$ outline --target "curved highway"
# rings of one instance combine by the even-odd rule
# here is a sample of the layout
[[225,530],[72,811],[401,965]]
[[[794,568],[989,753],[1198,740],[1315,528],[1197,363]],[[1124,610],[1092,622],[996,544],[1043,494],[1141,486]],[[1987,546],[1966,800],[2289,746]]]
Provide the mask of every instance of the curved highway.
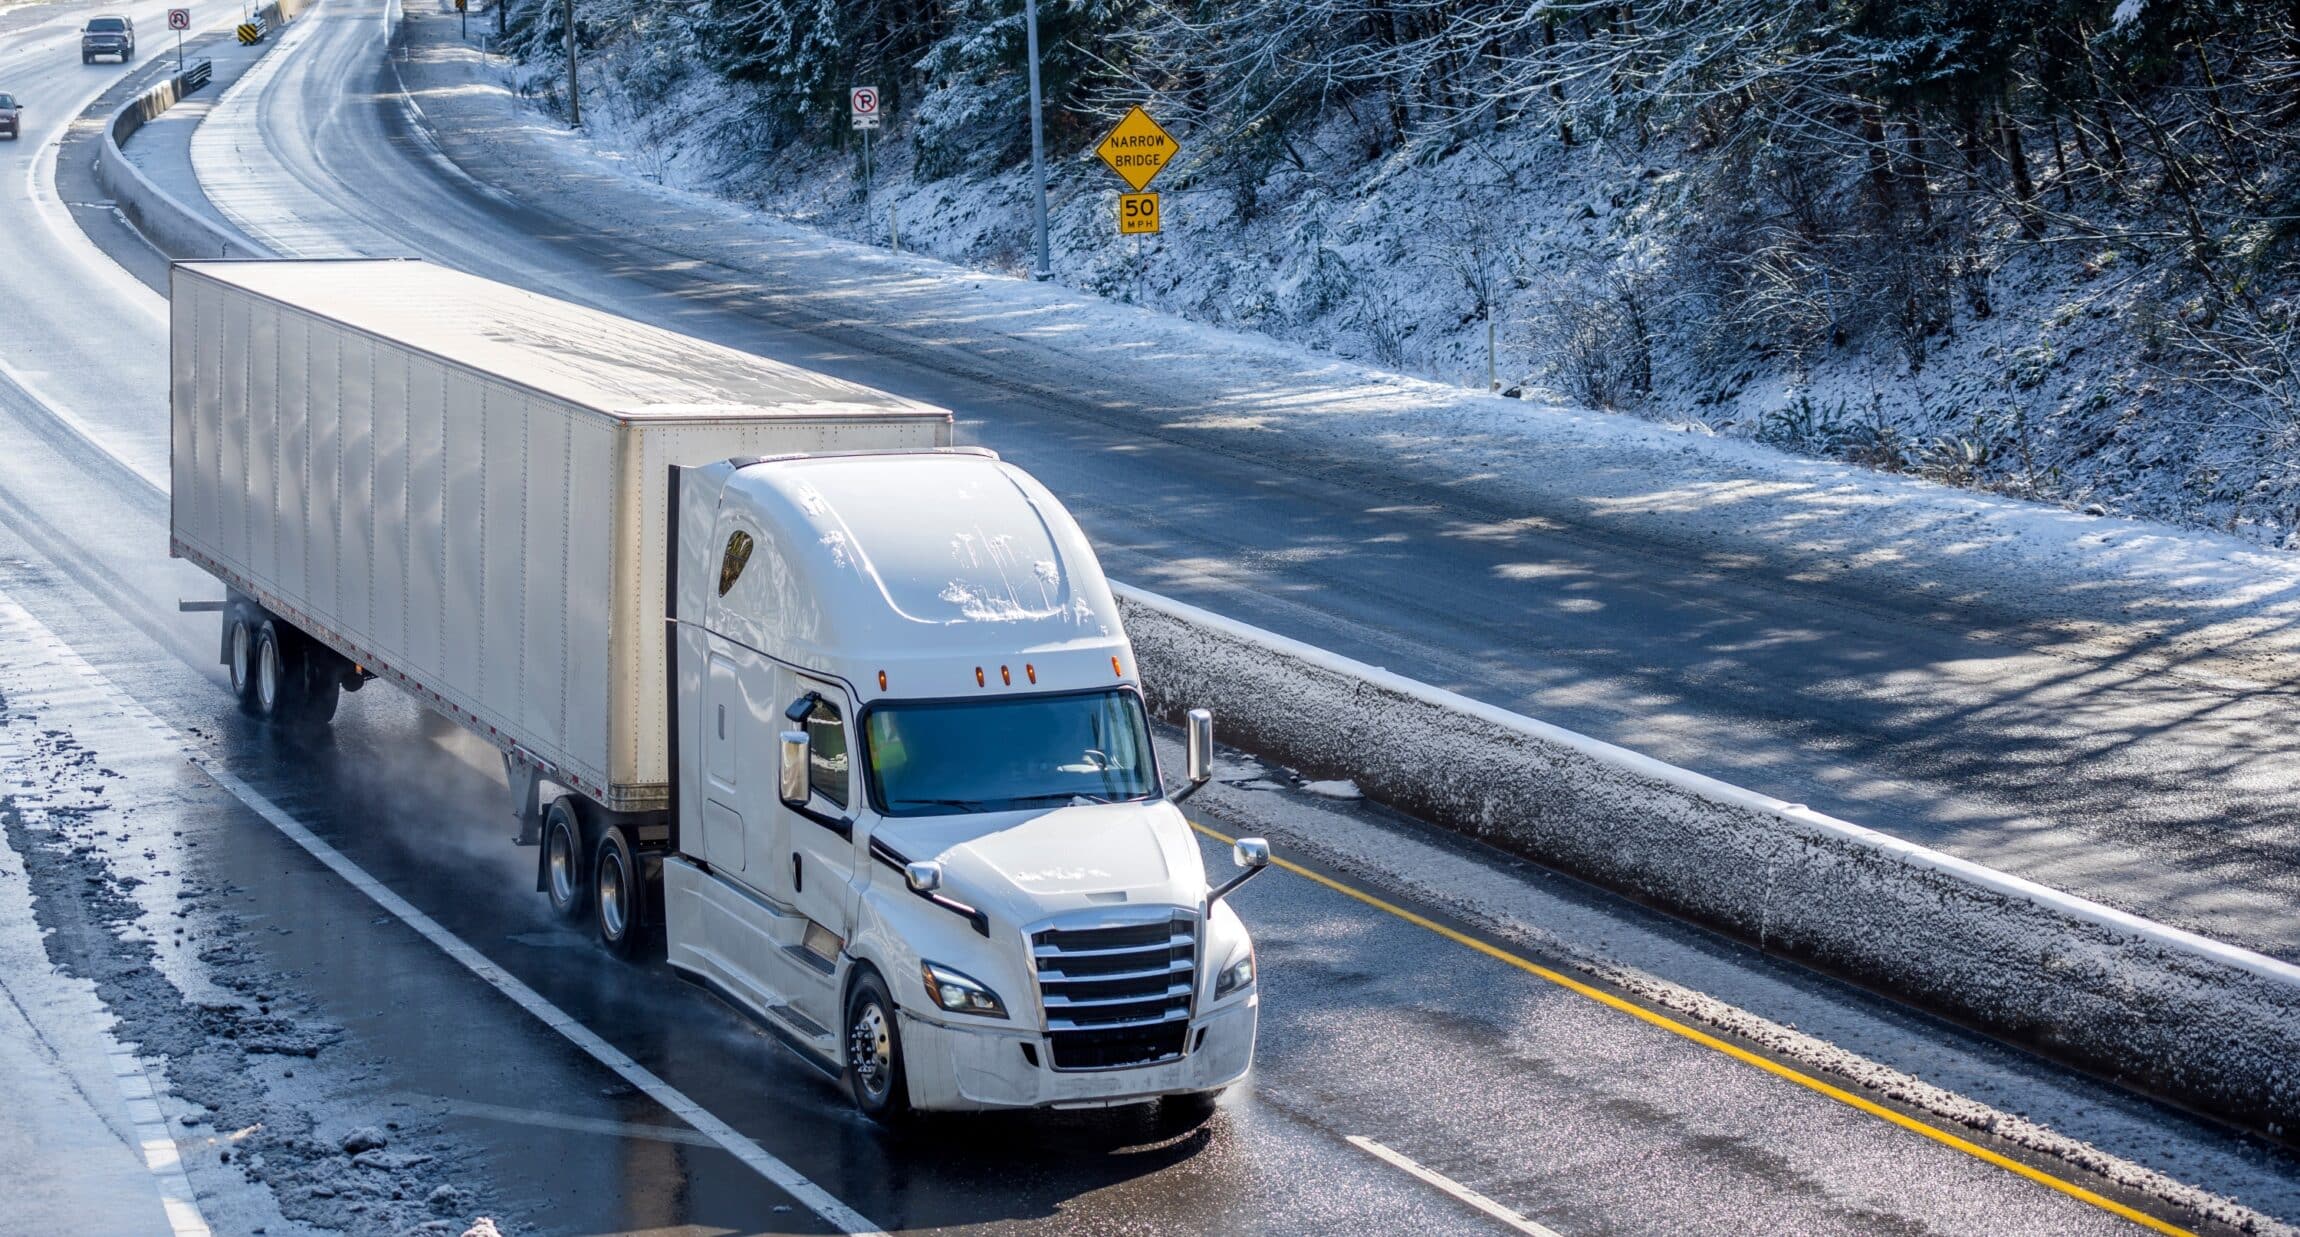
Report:
[[[529,852],[511,847],[501,775],[478,745],[428,733],[410,704],[380,686],[348,699],[329,741],[303,749],[270,738],[228,706],[217,680],[213,618],[174,609],[215,586],[166,559],[166,338],[160,304],[59,221],[53,146],[66,121],[42,118],[0,197],[0,231],[40,240],[0,267],[0,301],[39,330],[0,336],[0,594],[60,643],[23,664],[83,657],[109,682],[92,695],[10,699],[16,713],[88,728],[97,759],[164,758],[94,729],[131,701],[430,919],[880,1228],[1030,1232],[1875,1232],[2115,1233],[2211,1226],[2187,1209],[1888,1097],[1815,1063],[1841,1048],[1970,1097],[1966,1109],[2010,1129],[2016,1111],[2119,1155],[2288,1215],[2300,1213],[2294,1161],[2203,1124],[1387,816],[1275,792],[1223,787],[1196,804],[1216,864],[1219,834],[1268,828],[1283,854],[1324,856],[1240,892],[1263,959],[1264,1034],[1256,1071],[1205,1125],[1174,1127],[1143,1111],[939,1122],[896,1136],[854,1118],[835,1088],[722,1005],[655,965],[619,966],[543,913]],[[392,94],[344,86],[380,81],[381,6],[329,0],[250,79],[241,121],[220,107],[193,160],[241,163],[241,180],[207,182],[218,204],[255,235],[374,252],[413,251],[958,406],[975,433],[1075,497],[1118,574],[1139,576],[1192,551],[1228,556],[1287,604],[1245,615],[1358,648],[1408,600],[1460,597],[1428,634],[1422,673],[1525,645],[1504,697],[1517,700],[1555,670],[1512,607],[1468,585],[1490,573],[1475,556],[1445,559],[1444,514],[1404,528],[1413,548],[1299,575],[1280,568],[1306,526],[1392,535],[1365,492],[1127,429],[1132,413],[939,371],[931,349],[857,357],[832,324],[792,324],[781,301],[690,300],[708,274],[473,186],[424,149]],[[523,1231],[824,1231],[818,1218],[489,992],[282,840],[264,818],[205,786],[178,789],[141,819],[158,855],[221,890],[238,920],[271,925],[249,949],[348,1040],[320,1058],[356,1060],[360,1093],[437,1118]],[[1455,869],[1501,889],[1483,910],[1446,905],[1398,874]],[[1736,1006],[1818,1038],[1812,1046],[1716,1030]],[[1659,625],[1674,606],[1654,581],[1608,566],[1605,577]],[[1596,983],[1571,958],[1613,959],[1661,987]],[[1672,983],[1716,1003],[1699,1023],[1654,995]],[[1759,623],[1803,599],[1780,593],[1719,623]],[[1148,511],[1085,496],[1146,494]],[[1546,553],[1595,555],[1567,536]]]
[[[1573,475],[1553,476],[1505,503],[1471,475],[1430,476],[1405,460],[1386,471],[1287,436],[1202,429],[1204,409],[949,321],[924,335],[856,316],[873,276],[855,270],[832,297],[807,297],[825,264],[783,264],[763,245],[726,266],[712,217],[595,178],[576,185],[495,133],[483,142],[457,125],[498,121],[463,104],[457,66],[442,59],[451,21],[411,15],[397,64],[384,62],[383,5],[332,3],[201,128],[193,153],[211,197],[244,228],[291,254],[413,253],[955,408],[969,434],[1041,475],[1079,514],[1117,577],[1716,776],[2223,939],[2300,960],[2300,739],[2286,722],[2299,658],[2275,632],[2215,651],[2156,654],[2150,624],[2101,602],[2080,639],[2022,609],[2023,597],[1978,595],[1950,556],[1913,562],[1909,588],[1879,588],[1841,563],[1761,561],[1682,539],[1646,538],[1578,498]],[[424,103],[437,137],[414,119],[402,82]]]

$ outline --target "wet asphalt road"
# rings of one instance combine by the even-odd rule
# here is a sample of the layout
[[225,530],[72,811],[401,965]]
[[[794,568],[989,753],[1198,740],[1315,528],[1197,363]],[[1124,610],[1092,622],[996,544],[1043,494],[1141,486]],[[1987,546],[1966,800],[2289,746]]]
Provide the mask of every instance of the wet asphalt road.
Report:
[[[721,1005],[653,966],[621,967],[548,918],[531,886],[533,853],[514,849],[501,782],[483,748],[427,735],[411,706],[382,686],[349,698],[331,741],[285,747],[228,708],[217,680],[212,617],[174,614],[176,598],[213,596],[214,584],[166,559],[164,494],[108,452],[149,468],[165,432],[164,360],[131,343],[145,331],[77,331],[73,319],[120,313],[89,268],[43,252],[48,271],[10,261],[0,280],[48,338],[7,337],[0,358],[80,418],[99,449],[13,380],[0,381],[0,588],[169,724],[206,742],[230,768],[466,941],[876,1222],[889,1228],[1085,1232],[1480,1231],[1486,1218],[1343,1141],[1370,1136],[1562,1232],[2129,1232],[2097,1211],[1545,983],[1305,880],[1273,873],[1238,895],[1264,958],[1265,1033],[1258,1072],[1205,1128],[1175,1133],[1138,1112],[954,1121],[896,1138],[854,1119],[830,1084]],[[693,1140],[612,1128],[673,1126],[664,1115],[390,922],[245,810],[209,792],[172,809],[209,845],[174,858],[280,932],[255,933],[256,964],[290,976],[316,1010],[346,1030],[377,1104],[421,1105],[473,1148],[507,1210],[540,1230],[817,1231],[780,1193]],[[41,225],[13,195],[0,195],[11,226]]]
[[[1697,547],[1638,540],[1573,500],[1570,481],[1550,500],[1496,507],[1465,479],[1348,469],[1305,449],[1184,426],[1199,410],[1015,354],[947,346],[811,306],[807,298],[652,245],[623,225],[550,213],[554,196],[442,132],[454,171],[412,125],[381,58],[381,5],[337,0],[251,102],[237,157],[259,171],[217,202],[294,251],[416,254],[956,408],[965,434],[1033,470],[1075,510],[1117,577],[1734,782],[2237,943],[2300,959],[2300,744],[2289,725],[2291,666],[2251,684],[2225,682],[2221,666],[2169,664],[2138,640],[2082,642],[2011,613],[1701,554]],[[408,41],[436,46],[449,24],[416,17]]]
[[[285,743],[236,714],[205,664],[205,616],[175,616],[136,569],[159,512],[62,531],[16,502],[77,481],[71,461],[24,439],[14,417],[0,429],[0,588],[176,730],[202,739],[226,766],[465,941],[832,1193],[889,1230],[982,1229],[1057,1232],[1469,1232],[1492,1228],[1479,1214],[1346,1143],[1370,1136],[1560,1232],[2121,1232],[2125,1222],[1643,1024],[1291,874],[1271,874],[1237,895],[1263,958],[1265,1018],[1258,1071],[1205,1127],[1176,1131],[1145,1111],[943,1120],[893,1136],[854,1117],[833,1085],[745,1021],[659,964],[620,965],[548,916],[532,885],[532,852],[510,846],[506,795],[482,745],[428,735],[410,703],[379,686],[349,698],[331,737],[310,746]],[[361,1063],[356,1093],[332,1098],[385,1115],[404,1103],[477,1152],[456,1175],[486,1182],[501,1213],[538,1231],[821,1231],[805,1213],[719,1151],[675,1138],[676,1122],[437,955],[212,787],[135,817],[135,846],[181,829],[202,847],[161,856],[186,882],[224,890],[227,910],[262,926],[243,947],[348,1040],[327,1052]],[[104,732],[100,701],[78,719],[91,749],[145,784],[167,758]],[[76,562],[59,568],[41,548],[71,549]]]

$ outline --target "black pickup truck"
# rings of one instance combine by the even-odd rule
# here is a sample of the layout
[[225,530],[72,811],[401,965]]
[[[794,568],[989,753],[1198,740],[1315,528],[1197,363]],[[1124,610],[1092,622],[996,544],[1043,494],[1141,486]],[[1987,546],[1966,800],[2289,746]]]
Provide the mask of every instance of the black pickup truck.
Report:
[[83,64],[90,63],[99,55],[116,55],[122,64],[132,61],[135,53],[135,37],[131,20],[125,16],[104,15],[91,18],[82,29],[81,42]]

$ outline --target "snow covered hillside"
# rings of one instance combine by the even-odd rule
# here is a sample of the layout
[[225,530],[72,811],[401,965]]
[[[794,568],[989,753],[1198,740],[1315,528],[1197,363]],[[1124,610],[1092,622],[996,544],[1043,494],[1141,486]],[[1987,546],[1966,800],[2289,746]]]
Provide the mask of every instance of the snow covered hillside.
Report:
[[[1186,20],[1175,6],[1046,5],[1055,278],[1102,295],[1464,387],[1554,398],[2075,508],[2209,527],[2282,548],[2300,547],[2300,377],[2289,210],[2300,33],[2270,18],[2208,25],[2167,0],[1991,5],[1814,6],[1791,13],[1743,4],[1540,4],[1506,30],[1486,4],[1423,4],[1479,31],[1342,37],[1337,7],[1308,0],[1236,0]],[[1012,273],[1030,265],[1029,174],[1016,7],[964,0],[902,23],[869,4],[832,11],[784,0],[668,12],[611,0],[584,17],[583,116],[592,140],[639,176],[717,194],[835,234]],[[1109,116],[1142,101],[1181,139],[1183,154],[1161,177],[1163,235],[1116,235],[1117,180],[1091,153]],[[556,9],[514,1],[512,85],[549,109],[565,108]],[[868,183],[844,111],[849,80],[877,83],[888,100]],[[1450,39],[1483,49],[1491,66],[1441,72]]]

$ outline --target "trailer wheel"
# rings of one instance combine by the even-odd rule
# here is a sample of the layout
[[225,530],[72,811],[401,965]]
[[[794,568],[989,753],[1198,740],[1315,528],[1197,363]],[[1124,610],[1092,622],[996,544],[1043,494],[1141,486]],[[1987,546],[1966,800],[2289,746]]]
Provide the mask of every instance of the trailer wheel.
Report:
[[276,619],[265,619],[257,631],[252,699],[255,713],[277,726],[298,731],[319,728],[332,719],[340,697],[340,672],[335,664],[341,659],[326,647],[315,645],[299,631]]
[[284,722],[295,712],[303,683],[301,660],[295,656],[278,624],[266,619],[257,631],[252,701],[257,715],[274,723]]
[[342,657],[331,649],[310,641],[299,634],[299,662],[303,672],[294,715],[287,720],[299,728],[318,729],[330,723],[339,706],[344,676],[349,667]]
[[846,1003],[844,1080],[855,1106],[868,1118],[886,1125],[899,1125],[912,1116],[896,1007],[881,977],[869,967],[859,967]]
[[566,920],[577,920],[588,908],[589,887],[582,827],[572,797],[562,797],[551,804],[545,815],[542,845],[542,886],[554,913]]
[[628,959],[637,956],[637,942],[643,934],[645,882],[624,829],[619,826],[606,830],[596,849],[591,886],[595,930],[601,943],[616,957]]
[[227,652],[226,662],[232,694],[243,711],[254,712],[254,687],[257,635],[255,627],[246,616],[227,611],[225,644]]

